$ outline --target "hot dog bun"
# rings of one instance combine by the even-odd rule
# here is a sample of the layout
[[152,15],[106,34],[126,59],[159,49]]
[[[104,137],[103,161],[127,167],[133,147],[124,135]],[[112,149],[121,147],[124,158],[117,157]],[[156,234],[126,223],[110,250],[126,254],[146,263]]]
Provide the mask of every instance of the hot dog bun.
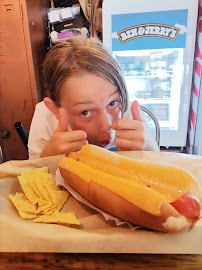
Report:
[[[61,174],[65,181],[81,194],[86,199],[99,208],[115,216],[138,225],[155,230],[167,232],[179,231],[190,226],[196,221],[191,218],[187,218],[176,210],[170,202],[177,201],[180,197],[179,187],[176,187],[173,182],[171,186],[165,183],[165,187],[171,190],[171,196],[165,191],[162,195],[158,190],[148,187],[146,179],[143,185],[133,179],[128,179],[127,176],[127,171],[120,172],[121,168],[117,169],[115,165],[110,165],[104,162],[97,162],[99,168],[93,168],[92,164],[84,164],[81,162],[81,157],[76,157],[73,153],[66,157],[62,158],[59,162],[59,166]],[[192,184],[192,180],[188,177],[184,184],[183,194],[186,194]],[[110,155],[111,152],[95,146],[89,145],[90,151],[92,148],[99,152],[100,150],[103,157],[103,152]],[[128,171],[128,175],[132,175],[129,169]],[[120,158],[122,158],[113,152],[113,156],[116,155]],[[114,174],[114,170],[119,172]],[[182,186],[178,182],[177,186]],[[97,157],[94,161],[96,164]],[[88,161],[89,156],[88,154],[87,159]]]

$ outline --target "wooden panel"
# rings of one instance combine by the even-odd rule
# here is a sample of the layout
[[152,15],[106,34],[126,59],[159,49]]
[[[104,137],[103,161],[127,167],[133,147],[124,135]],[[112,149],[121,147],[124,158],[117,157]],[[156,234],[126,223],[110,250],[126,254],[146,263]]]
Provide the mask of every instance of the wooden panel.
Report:
[[0,143],[3,153],[3,161],[18,159],[27,159],[28,155],[27,151],[14,128],[13,124],[18,121],[22,123],[27,133],[28,133],[35,106],[38,101],[42,98],[41,92],[40,67],[47,48],[46,42],[47,38],[45,28],[46,23],[44,19],[47,15],[46,11],[50,4],[48,0],[39,1],[11,0],[1,0],[0,3],[0,86],[0,130],[5,129],[10,132],[10,137],[6,139],[0,138]]
[[[25,41],[30,42],[31,46],[28,46],[27,51],[30,50],[32,62],[31,64],[34,66],[34,73],[36,85],[37,93],[37,101],[41,101],[43,97],[42,79],[41,74],[41,65],[48,48],[50,47],[49,35],[48,30],[48,20],[47,11],[50,7],[50,0],[21,0],[23,8],[24,18],[25,16],[24,23],[24,27]],[[25,6],[25,1],[26,3],[26,9]],[[32,94],[35,95],[35,93]],[[26,21],[26,26],[25,24]]]
[[4,161],[12,159],[27,159],[27,152],[12,125],[17,121],[21,121],[23,124],[26,130],[28,130],[33,112],[34,106],[31,96],[32,96],[29,74],[27,64],[26,48],[25,47],[23,30],[22,25],[22,15],[19,1],[13,1],[3,0],[0,5],[1,21],[1,25],[0,27],[2,36],[0,45],[1,47],[0,74],[1,74],[0,79],[0,129],[7,129],[10,133],[10,137],[7,139],[0,138],[0,143],[3,153]]

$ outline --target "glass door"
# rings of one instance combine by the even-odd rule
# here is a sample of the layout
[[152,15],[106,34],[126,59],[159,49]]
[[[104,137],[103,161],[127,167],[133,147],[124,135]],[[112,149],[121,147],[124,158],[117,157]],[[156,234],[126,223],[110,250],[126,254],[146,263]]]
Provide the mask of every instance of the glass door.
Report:
[[[113,51],[113,55],[118,62],[122,65],[124,71],[124,75],[129,93],[129,101],[138,100],[140,104],[144,106],[153,112],[158,120],[161,128],[161,130],[179,130],[179,124],[180,102],[181,91],[183,83],[183,75],[184,69],[183,58],[184,50],[178,48],[170,49],[137,50],[121,51]],[[150,128],[153,128],[153,123],[149,121]]]

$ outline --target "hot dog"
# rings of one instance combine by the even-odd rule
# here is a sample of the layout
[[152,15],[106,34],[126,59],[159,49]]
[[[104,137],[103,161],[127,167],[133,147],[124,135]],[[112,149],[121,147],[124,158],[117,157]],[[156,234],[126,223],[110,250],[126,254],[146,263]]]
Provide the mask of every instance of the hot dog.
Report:
[[155,230],[167,232],[179,231],[187,227],[192,227],[200,217],[201,202],[200,201],[200,190],[198,185],[191,176],[181,170],[160,164],[126,158],[96,146],[91,145],[87,145],[82,147],[81,153],[70,153],[68,157],[62,158],[59,162],[59,166],[61,174],[65,180],[69,184],[85,198],[93,204],[103,210],[115,216],[138,225]]

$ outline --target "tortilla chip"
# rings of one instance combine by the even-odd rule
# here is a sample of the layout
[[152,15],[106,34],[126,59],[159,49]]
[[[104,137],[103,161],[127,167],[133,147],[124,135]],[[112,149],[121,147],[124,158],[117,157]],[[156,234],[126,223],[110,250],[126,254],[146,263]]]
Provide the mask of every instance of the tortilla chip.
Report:
[[24,170],[22,171],[21,176],[23,176],[27,179],[29,180],[30,184],[37,195],[41,198],[42,198],[46,199],[46,197],[44,198],[44,197],[40,191],[40,189],[37,184],[33,184],[37,182],[41,183],[41,181],[36,181],[41,178],[39,174],[48,173],[48,167],[41,167],[43,168],[39,168]]
[[51,215],[55,212],[56,208],[56,206],[52,207],[51,209],[51,207],[48,209],[44,209],[42,212],[42,214],[47,215]]
[[43,180],[43,179],[46,174],[45,173],[41,173],[37,175],[34,180],[35,184],[37,187],[42,198],[43,199],[47,201],[52,202],[52,199],[46,187],[45,185],[44,187]]
[[51,202],[44,200],[39,198],[38,201],[37,206],[38,204],[38,207],[42,206],[47,205],[49,206]]
[[53,206],[56,207],[50,202],[48,202],[48,203],[37,208],[36,212],[34,213],[38,214],[45,210],[46,209],[50,210],[51,208],[52,210]]
[[21,209],[19,212],[20,217],[25,220],[33,219],[37,217],[37,215],[35,214],[30,213],[22,211]]
[[17,209],[18,211],[22,211],[30,213],[34,213],[35,215],[36,208],[35,206],[31,204],[28,200],[23,200],[19,199],[14,196],[10,194],[9,193],[9,197]]
[[37,204],[38,200],[38,198],[39,198],[37,194],[32,188],[29,183],[29,179],[25,178],[27,177],[22,176],[18,176],[18,179],[23,190],[25,194],[28,199],[33,205]]
[[24,201],[28,200],[25,194],[23,193],[16,192],[15,197],[17,199],[24,200]]
[[43,176],[42,182],[44,186],[45,186],[48,191],[51,190],[61,191],[60,190],[60,189],[61,188],[57,187],[56,182],[52,174],[44,173]]
[[30,175],[29,176],[28,174],[27,179],[29,179],[29,183],[32,188],[38,196],[39,198],[44,200],[51,201],[51,198],[47,190],[44,186],[42,182],[44,173],[38,173]]
[[30,175],[38,173],[44,173],[42,172],[47,173],[48,173],[48,167],[41,167],[43,168],[38,168],[23,170],[21,173],[21,175],[24,176]]
[[34,222],[51,223],[56,223],[61,225],[70,226],[71,224],[80,225],[80,221],[76,217],[75,213],[61,213],[59,212],[67,200],[69,196],[69,192],[60,190],[57,186],[53,175],[48,173],[48,167],[42,167],[44,168],[39,168],[27,170],[22,171],[22,173],[18,178],[21,186],[25,194],[17,192],[15,196],[10,194],[9,196],[11,200],[17,209],[21,218],[24,219],[35,219]]
[[44,196],[42,196],[39,189],[34,180],[34,178],[32,178],[29,176],[27,176],[27,178],[29,181],[28,182],[31,187],[36,194],[37,194],[38,198],[39,198],[44,200]]
[[76,214],[71,212],[67,213],[61,213],[57,210],[51,215],[44,215],[39,217],[35,219],[34,218],[34,222],[39,223],[56,223],[69,226],[70,225],[80,225],[80,221],[77,219]]
[[60,211],[67,200],[69,196],[69,192],[67,191],[61,191],[49,190],[50,195],[54,204],[57,206],[57,210]]

